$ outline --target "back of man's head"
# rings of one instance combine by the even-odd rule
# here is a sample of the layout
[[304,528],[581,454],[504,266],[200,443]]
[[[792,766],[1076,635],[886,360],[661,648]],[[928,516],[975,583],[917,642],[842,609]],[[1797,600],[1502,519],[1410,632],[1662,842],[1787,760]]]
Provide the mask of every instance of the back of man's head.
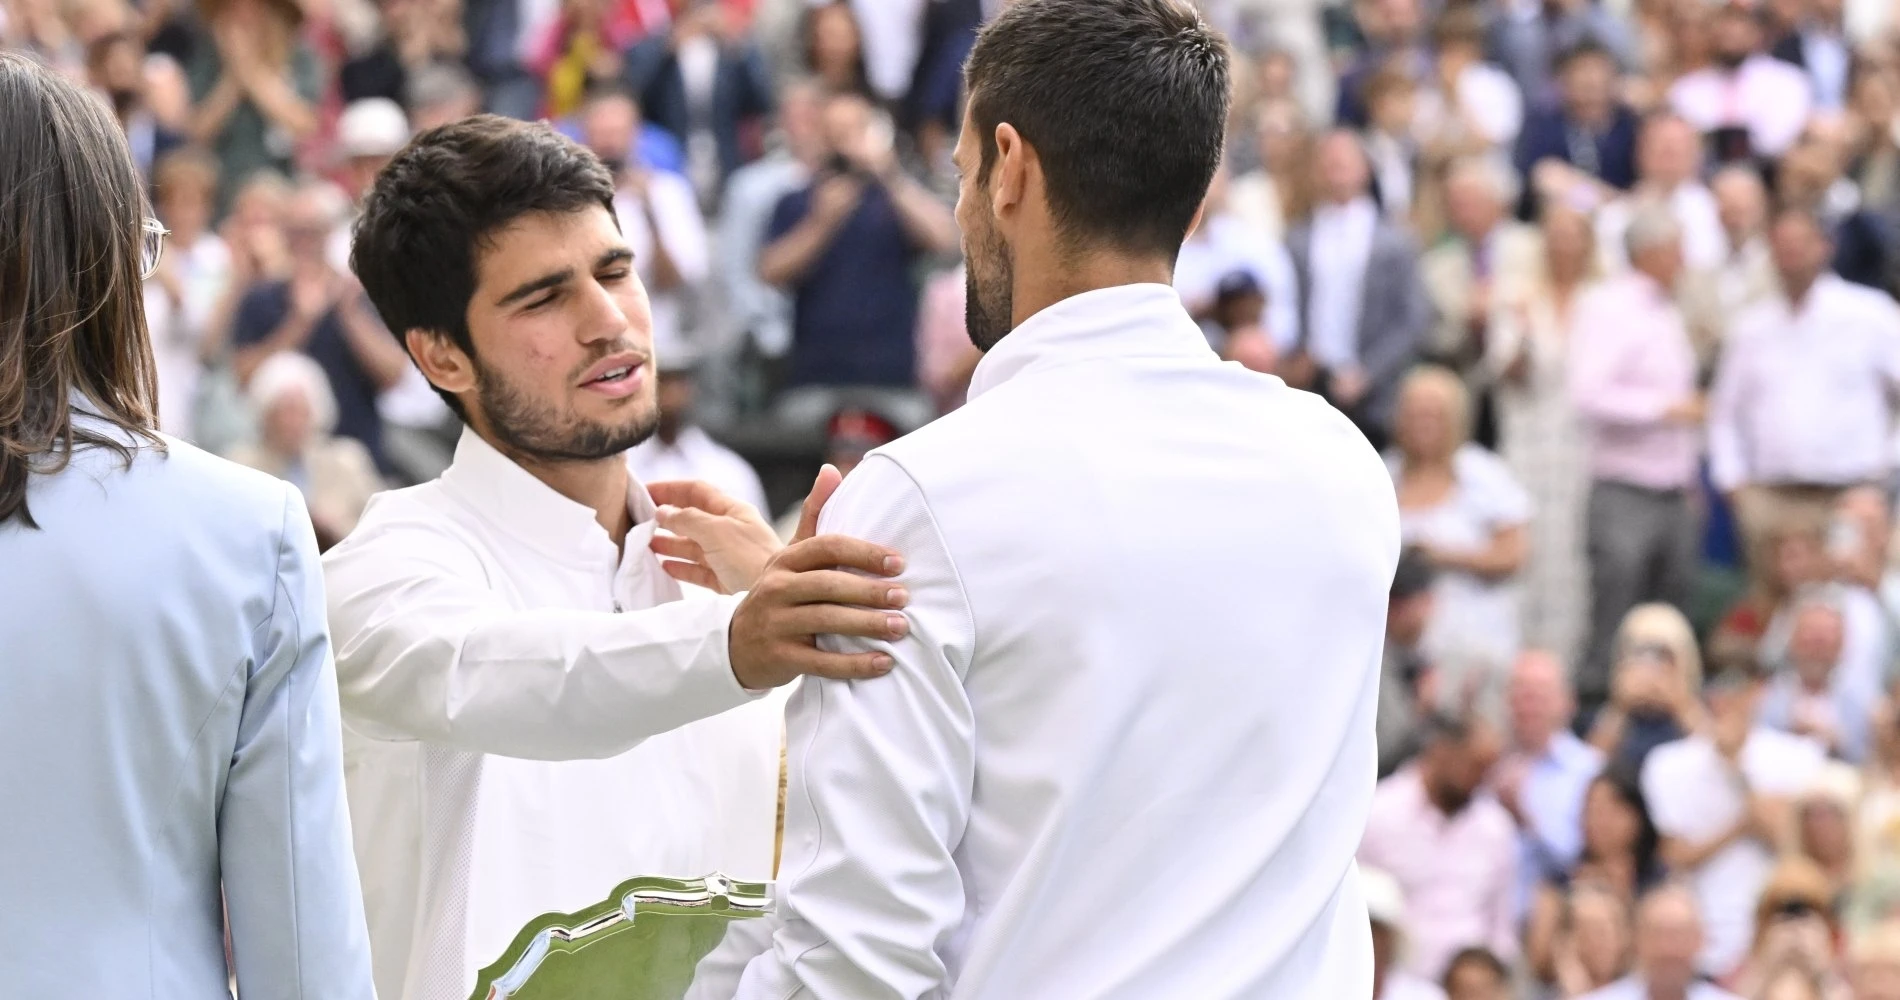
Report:
[[1062,245],[1075,250],[1102,249],[1174,257],[1190,228],[1221,158],[1231,92],[1227,44],[1192,8],[1179,0],[1016,0],[984,29],[966,66],[970,119],[981,145],[979,187],[985,184],[997,157],[996,130],[1004,122],[1014,127],[1038,158],[1045,185],[1048,211]]

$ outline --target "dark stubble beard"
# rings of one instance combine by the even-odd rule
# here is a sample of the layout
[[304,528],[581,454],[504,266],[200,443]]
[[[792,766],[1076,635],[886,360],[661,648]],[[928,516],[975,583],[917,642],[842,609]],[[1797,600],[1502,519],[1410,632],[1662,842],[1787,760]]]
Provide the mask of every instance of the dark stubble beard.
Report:
[[1013,254],[991,227],[984,227],[981,231],[970,233],[966,241],[966,331],[971,341],[980,351],[987,352],[1012,330],[1013,324]]
[[620,455],[648,439],[655,431],[659,420],[657,404],[617,425],[591,421],[564,421],[554,407],[538,402],[520,390],[505,377],[477,361],[477,399],[497,440],[519,457],[547,463],[593,462]]

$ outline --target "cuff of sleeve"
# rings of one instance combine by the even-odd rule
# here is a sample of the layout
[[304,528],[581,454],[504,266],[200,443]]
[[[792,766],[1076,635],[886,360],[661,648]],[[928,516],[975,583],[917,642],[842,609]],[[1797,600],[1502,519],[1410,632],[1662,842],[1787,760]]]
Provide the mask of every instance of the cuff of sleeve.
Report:
[[730,632],[732,620],[736,609],[746,596],[746,591],[735,594],[718,596],[717,600],[723,624],[716,650],[709,651],[709,655],[716,665],[729,694],[743,702],[755,700],[769,693],[772,689],[749,689],[740,684],[733,669],[730,655],[731,637]]

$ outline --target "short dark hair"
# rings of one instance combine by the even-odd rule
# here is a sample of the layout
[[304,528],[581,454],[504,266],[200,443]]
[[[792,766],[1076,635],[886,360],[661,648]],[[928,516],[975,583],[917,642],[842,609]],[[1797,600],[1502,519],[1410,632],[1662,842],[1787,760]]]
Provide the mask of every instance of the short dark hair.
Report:
[[[475,289],[479,256],[492,236],[526,214],[572,214],[597,205],[613,213],[614,181],[592,152],[555,131],[551,126],[484,114],[425,131],[401,151],[380,173],[365,200],[354,234],[350,264],[385,324],[407,348],[406,332],[414,328],[447,338],[473,358],[474,348],[466,319]],[[437,391],[458,415],[466,417],[453,394]]]
[[1046,179],[1051,212],[1061,240],[1071,248],[1098,240],[1128,251],[1176,256],[1220,162],[1230,100],[1229,57],[1225,40],[1189,6],[1176,0],[1020,0],[1006,8],[981,33],[965,68],[971,120],[981,139],[980,182],[985,183],[997,155],[994,134],[998,124],[1009,123],[1035,148]]

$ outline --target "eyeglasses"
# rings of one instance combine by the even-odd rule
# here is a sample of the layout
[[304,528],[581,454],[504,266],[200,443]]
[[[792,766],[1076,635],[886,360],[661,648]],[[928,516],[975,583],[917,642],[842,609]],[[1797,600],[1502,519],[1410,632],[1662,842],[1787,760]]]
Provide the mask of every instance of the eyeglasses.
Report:
[[171,235],[170,231],[156,219],[145,218],[142,225],[141,268],[141,280],[150,279],[156,272],[163,255],[166,237]]

